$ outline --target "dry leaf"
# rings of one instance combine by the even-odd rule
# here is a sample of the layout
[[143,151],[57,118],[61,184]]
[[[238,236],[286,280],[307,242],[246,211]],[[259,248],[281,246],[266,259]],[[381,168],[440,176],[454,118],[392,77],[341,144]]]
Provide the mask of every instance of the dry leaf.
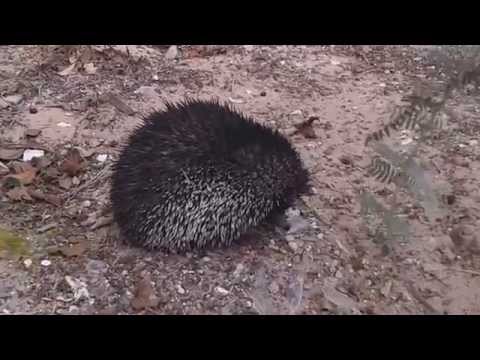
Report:
[[66,67],[66,68],[59,72],[57,73],[62,76],[67,76],[73,73],[75,69],[76,64],[75,62],[70,65]]
[[13,178],[18,180],[20,184],[24,185],[28,185],[32,183],[33,183],[37,173],[37,169],[36,169],[29,164],[27,163],[16,163],[13,167],[15,173],[14,175],[10,175],[6,178]]
[[61,165],[61,170],[65,173],[72,177],[78,174],[86,168],[86,164],[83,158],[82,158],[79,150],[73,147],[67,154],[64,160]]
[[53,195],[44,194],[44,193],[38,190],[28,189],[27,190],[27,191],[30,197],[35,199],[44,201],[58,207],[59,206],[61,205],[61,200],[55,196]]
[[140,310],[151,307],[155,307],[159,304],[159,300],[156,296],[153,288],[151,284],[151,279],[149,275],[145,275],[140,281],[137,285],[135,292],[135,296],[131,302],[131,306],[136,310]]
[[12,189],[8,191],[7,191],[5,195],[10,199],[14,201],[24,201],[22,200],[28,201],[32,201],[33,199],[32,198],[25,187],[21,186],[17,186]]
[[87,249],[86,243],[84,242],[80,242],[73,244],[70,246],[63,246],[58,248],[58,252],[59,252],[66,257],[77,257],[82,255]]
[[318,138],[313,128],[313,122],[319,118],[317,117],[310,117],[309,119],[297,125],[295,125],[296,129],[296,130],[293,134],[293,135],[298,134],[300,134],[309,139],[314,139]]
[[0,160],[15,160],[21,157],[24,151],[24,149],[2,148],[0,148]]

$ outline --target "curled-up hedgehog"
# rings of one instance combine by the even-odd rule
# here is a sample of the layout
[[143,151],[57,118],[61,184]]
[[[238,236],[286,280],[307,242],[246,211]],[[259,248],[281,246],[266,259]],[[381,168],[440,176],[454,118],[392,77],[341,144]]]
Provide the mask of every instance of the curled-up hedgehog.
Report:
[[111,198],[114,220],[118,224],[122,236],[126,242],[152,250],[162,250],[180,252],[202,248],[215,248],[228,246],[254,227],[279,215],[292,205],[297,197],[309,191],[309,176],[299,156],[287,139],[277,131],[264,126],[226,106],[214,101],[209,102],[190,100],[177,104],[167,104],[165,111],[156,112],[145,118],[141,126],[135,129],[122,149],[119,157],[113,168]]

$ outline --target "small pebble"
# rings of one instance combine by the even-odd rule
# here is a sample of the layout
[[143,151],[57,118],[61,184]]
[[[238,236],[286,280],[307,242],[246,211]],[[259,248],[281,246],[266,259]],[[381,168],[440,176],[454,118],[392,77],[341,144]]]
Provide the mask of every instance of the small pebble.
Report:
[[228,295],[229,293],[229,291],[219,286],[218,285],[215,289],[216,292],[221,295]]
[[38,111],[38,109],[34,106],[30,106],[29,108],[29,112],[32,114],[36,114]]
[[106,154],[100,154],[98,155],[97,155],[96,159],[97,161],[102,163],[106,161],[108,157],[108,155]]
[[169,60],[173,60],[173,59],[177,58],[178,54],[178,47],[174,45],[173,45],[169,47],[169,48],[165,54],[165,59]]
[[298,244],[295,242],[288,242],[289,247],[293,250],[292,251],[296,252],[298,249]]
[[41,263],[42,266],[47,267],[51,265],[51,261],[47,260],[42,260]]
[[178,293],[182,295],[185,294],[186,291],[185,290],[181,285],[177,285],[176,288]]
[[62,127],[71,127],[72,125],[68,123],[64,122],[61,122],[57,123],[57,126]]
[[24,263],[24,266],[28,269],[32,264],[32,260],[30,259],[25,259],[23,263]]
[[82,206],[87,208],[91,206],[91,202],[92,201],[86,200],[82,203]]

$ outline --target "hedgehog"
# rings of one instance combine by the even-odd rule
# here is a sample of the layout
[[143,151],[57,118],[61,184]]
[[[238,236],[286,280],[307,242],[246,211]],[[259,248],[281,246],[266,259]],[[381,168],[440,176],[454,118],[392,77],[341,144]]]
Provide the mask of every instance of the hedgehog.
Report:
[[133,246],[178,253],[199,249],[227,247],[258,225],[279,217],[290,207],[299,196],[309,193],[309,175],[300,157],[287,138],[277,131],[261,124],[231,107],[216,100],[206,101],[188,99],[178,103],[166,103],[166,110],[154,112],[143,118],[142,124],[135,129],[122,147],[118,158],[113,167],[110,196],[114,220],[124,241]]

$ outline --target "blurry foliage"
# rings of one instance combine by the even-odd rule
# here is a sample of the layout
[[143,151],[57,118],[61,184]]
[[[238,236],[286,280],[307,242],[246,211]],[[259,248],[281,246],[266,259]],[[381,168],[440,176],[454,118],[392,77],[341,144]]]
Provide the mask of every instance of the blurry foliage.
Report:
[[[428,219],[432,221],[441,216],[443,212],[427,171],[418,161],[418,150],[431,136],[436,130],[443,129],[453,117],[446,107],[447,102],[455,92],[466,94],[478,94],[480,82],[480,46],[440,46],[431,48],[427,58],[448,74],[448,79],[439,95],[434,96],[433,85],[431,91],[421,91],[417,89],[411,95],[404,97],[402,105],[395,107],[387,123],[378,130],[367,135],[364,145],[369,145],[376,153],[366,170],[368,175],[383,183],[395,185],[392,204],[388,208],[378,202],[373,194],[365,190],[360,195],[361,213],[375,242],[387,246],[390,240],[399,239],[407,240],[409,235],[409,225],[398,213],[399,207],[397,200],[399,191],[406,189],[423,208]],[[402,130],[409,130],[415,135],[414,145],[408,150],[397,151],[383,142],[394,133]],[[408,141],[413,143],[413,138]]]

